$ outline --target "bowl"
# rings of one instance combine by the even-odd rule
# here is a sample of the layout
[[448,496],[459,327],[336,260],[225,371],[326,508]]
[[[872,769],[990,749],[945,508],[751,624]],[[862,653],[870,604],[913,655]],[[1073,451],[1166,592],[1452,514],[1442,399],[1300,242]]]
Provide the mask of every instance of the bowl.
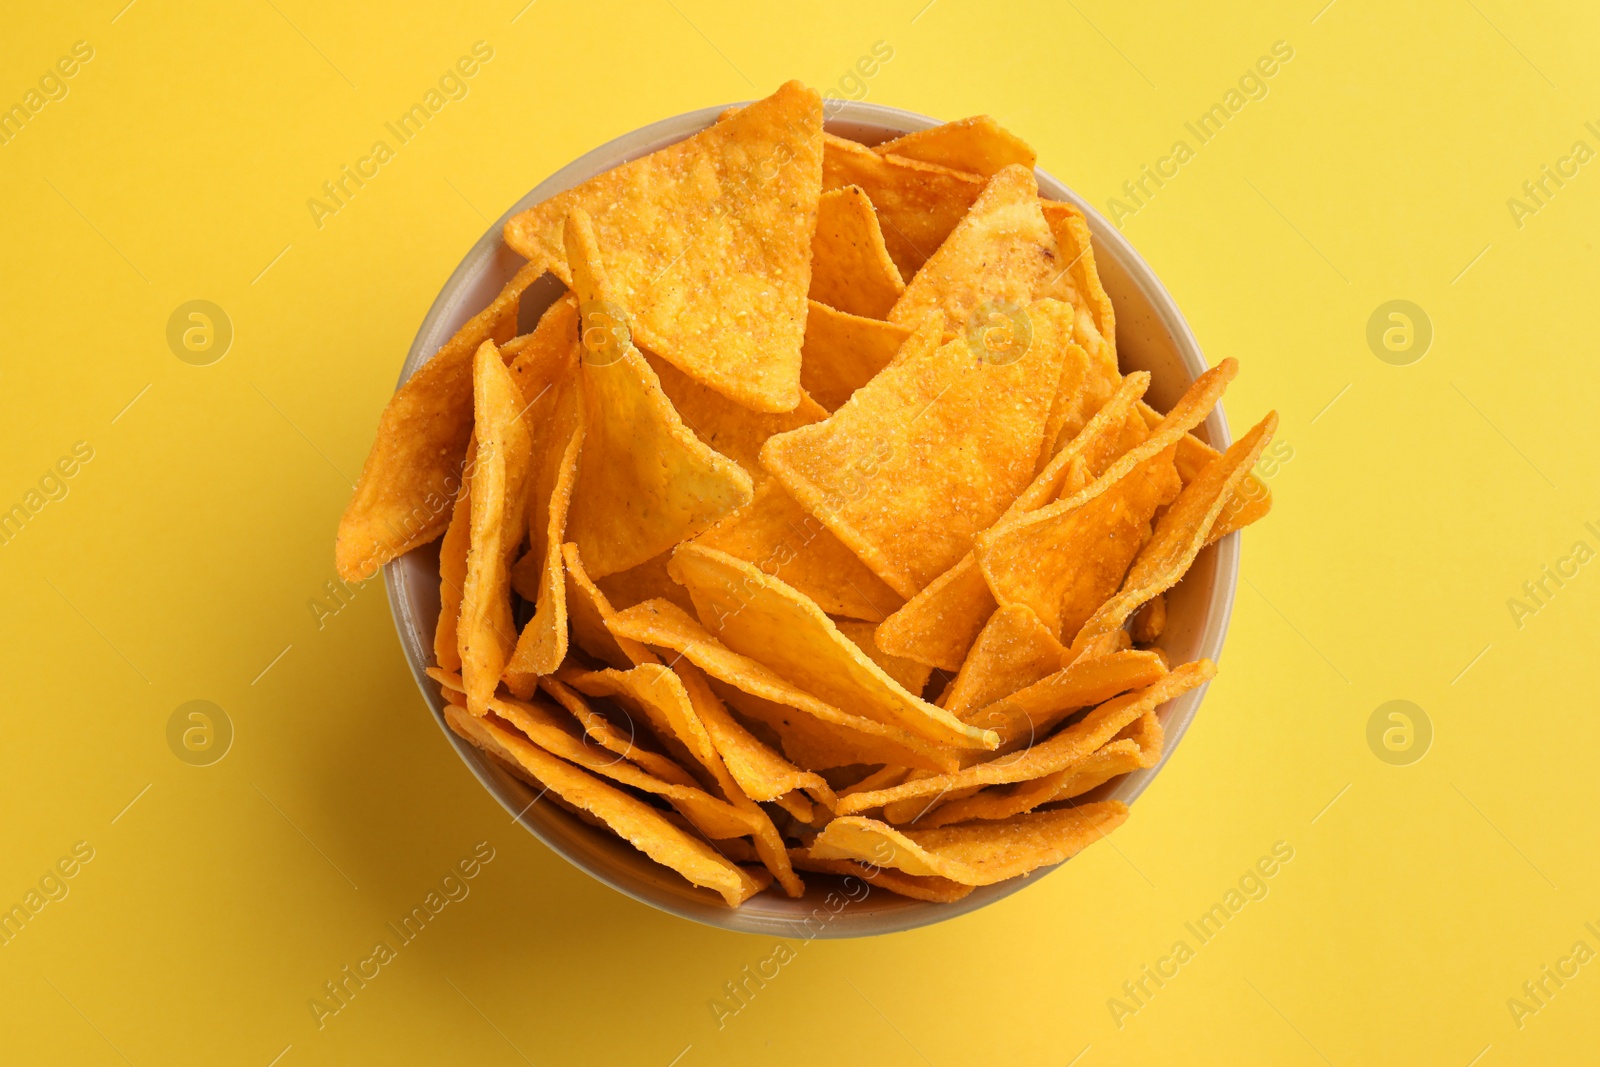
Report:
[[[791,937],[858,937],[905,930],[943,921],[980,909],[1044,878],[1054,867],[976,890],[954,905],[915,901],[874,889],[866,894],[832,876],[804,873],[808,893],[797,901],[768,891],[733,909],[711,891],[697,888],[619,840],[585,823],[552,803],[536,803],[537,793],[447,727],[437,686],[423,673],[433,662],[433,634],[439,608],[437,544],[414,551],[384,567],[385,583],[399,638],[419,687],[442,732],[468,767],[513,818],[549,848],[599,881],[645,904],[687,919],[728,930]],[[1041,169],[1036,172],[1041,196],[1075,203],[1087,215],[1100,276],[1115,308],[1117,348],[1123,371],[1146,369],[1153,377],[1146,399],[1159,410],[1168,409],[1208,365],[1183,317],[1156,275],[1120,234],[1082,198]],[[617,138],[563,167],[522,198],[478,240],[449,278],[421,324],[399,376],[397,389],[470,317],[489,302],[524,261],[501,242],[501,227],[511,216],[616,165],[684,139],[712,124],[728,104],[664,119]],[[1234,532],[1203,551],[1181,583],[1168,593],[1168,622],[1159,644],[1174,663],[1205,657],[1218,660],[1232,606],[1239,565],[1239,535]],[[829,132],[870,144],[937,125],[939,120],[882,105],[829,100],[825,125]],[[1167,741],[1161,763],[1108,782],[1085,799],[1113,798],[1132,804],[1172,756],[1204,698],[1203,685],[1158,708]],[[548,275],[525,292],[521,306],[523,331],[564,290]],[[1225,448],[1232,440],[1220,406],[1193,432],[1216,448]]]

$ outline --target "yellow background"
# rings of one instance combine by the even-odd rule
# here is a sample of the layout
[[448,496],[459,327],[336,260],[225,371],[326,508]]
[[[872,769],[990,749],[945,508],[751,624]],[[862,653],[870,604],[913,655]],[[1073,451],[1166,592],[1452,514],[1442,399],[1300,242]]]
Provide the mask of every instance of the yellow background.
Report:
[[[1596,8],[1489,0],[1202,5],[895,3],[762,5],[691,0],[340,6],[283,0],[207,5],[109,2],[12,6],[0,42],[0,105],[15,102],[79,39],[95,56],[0,154],[0,508],[18,501],[79,440],[95,455],[0,554],[0,639],[10,699],[0,727],[0,906],[15,903],[79,840],[96,855],[0,955],[0,1060],[83,1064],[586,1063],[986,1063],[1541,1064],[1590,1062],[1600,1033],[1600,963],[1589,963],[1519,1028],[1505,1003],[1600,924],[1593,664],[1600,564],[1589,563],[1519,628],[1506,603],[1600,521],[1593,327],[1600,164],[1589,164],[1519,229],[1505,203],[1600,121]],[[994,907],[936,927],[874,940],[809,944],[721,1030],[707,1004],[774,942],[692,926],[603,889],[514,826],[449,749],[411,683],[377,582],[319,627],[308,604],[333,577],[332,534],[407,346],[436,291],[489,220],[564,162],[649,120],[766,93],[791,76],[828,90],[881,40],[894,54],[864,85],[867,99],[950,118],[987,111],[1035,144],[1042,164],[1102,207],[1281,39],[1295,57],[1124,229],[1171,289],[1209,356],[1243,363],[1226,405],[1237,430],[1275,405],[1294,457],[1273,475],[1274,515],[1245,534],[1244,573],[1221,673],[1178,754],[1113,840]],[[471,888],[320,1031],[306,1003],[482,840],[497,851]],[[305,204],[479,39],[495,53],[453,102],[319,230]],[[1279,841],[1295,854],[1254,901],[1119,1029],[1109,1004]],[[185,766],[166,744],[167,718],[192,698],[218,703],[236,728],[231,752],[212,767]],[[168,315],[197,297],[224,307],[236,334],[226,358],[201,368],[178,361],[164,341]],[[1366,345],[1368,315],[1398,297],[1425,308],[1435,339],[1420,363],[1388,366]],[[1367,718],[1391,698],[1423,707],[1436,736],[1420,763],[1387,766],[1367,747]]]

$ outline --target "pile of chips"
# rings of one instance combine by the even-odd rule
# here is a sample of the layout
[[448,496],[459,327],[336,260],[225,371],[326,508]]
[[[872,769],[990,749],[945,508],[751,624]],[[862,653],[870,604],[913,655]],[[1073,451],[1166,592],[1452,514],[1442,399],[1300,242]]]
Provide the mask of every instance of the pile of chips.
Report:
[[[1167,592],[1208,544],[1265,514],[1271,499],[1250,471],[1277,424],[1272,413],[1222,454],[1192,436],[1237,370],[1231,359],[1203,374],[1165,415],[1142,402],[1150,375],[1119,372],[1113,318],[1081,211],[1039,197],[1030,147],[983,116],[869,147],[825,133],[820,96],[793,81],[686,140],[615,168],[511,218],[503,237],[528,264],[391,399],[337,539],[340,574],[359,580],[406,551],[439,539],[440,602],[433,667],[452,728],[559,804],[735,906],[772,885],[799,897],[802,872],[856,875],[897,893],[938,903],[1066,859],[1123,822],[1124,804],[1080,799],[1113,777],[1155,764],[1164,744],[1156,708],[1214,675],[1209,660],[1172,666],[1159,648]],[[515,337],[521,294],[547,271],[568,287],[527,334]]]

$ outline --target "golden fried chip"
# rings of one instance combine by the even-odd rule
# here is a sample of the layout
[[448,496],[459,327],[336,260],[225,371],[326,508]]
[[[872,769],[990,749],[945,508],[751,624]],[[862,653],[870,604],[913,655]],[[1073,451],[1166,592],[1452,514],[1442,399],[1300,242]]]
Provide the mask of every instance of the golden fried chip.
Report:
[[874,642],[875,623],[847,619],[835,619],[835,624],[844,635],[854,643],[895,681],[913,695],[921,695],[927,684],[932,671],[931,666],[883,652]]
[[848,815],[915,797],[934,797],[953,790],[1033,780],[1071,765],[1111,740],[1120,730],[1146,712],[1207,681],[1216,674],[1213,662],[1204,659],[1182,665],[1150,686],[1124,694],[1093,708],[1081,719],[1022,752],[948,773],[907,781],[892,787],[840,796],[837,814]]
[[738,710],[773,727],[781,737],[786,755],[806,768],[814,769],[858,763],[885,762],[942,770],[955,768],[955,758],[906,730],[848,714],[785,681],[762,664],[727,648],[684,612],[668,601],[651,601],[618,613],[607,623],[619,641],[673,650],[724,685],[716,690]]
[[762,661],[779,676],[836,707],[848,707],[855,713],[955,749],[987,749],[999,743],[994,734],[967,726],[948,713],[907,692],[848,639],[816,605],[784,583],[727,554],[689,543],[678,547],[670,566],[672,575],[689,589],[700,619],[729,649]]
[[811,855],[821,859],[856,859],[894,867],[911,875],[943,877],[970,886],[988,885],[1066,860],[1112,831],[1125,820],[1129,809],[1117,800],[1020,815],[1007,819],[933,829],[901,831],[876,820],[859,817],[835,818],[812,843]]
[[880,621],[903,605],[904,600],[833,535],[819,519],[805,511],[775,480],[769,478],[757,488],[752,502],[695,539],[695,544],[725,552],[785,581],[831,615]]
[[[1260,519],[1271,511],[1272,492],[1256,474],[1252,471],[1229,495],[1222,511],[1208,536],[1208,544]],[[1180,440],[1175,460],[1179,475],[1184,485],[1188,485],[1206,466],[1222,453],[1199,439],[1191,433]],[[1155,428],[1165,417],[1141,401],[1139,409],[1148,427]]]
[[774,434],[819,421],[827,417],[828,411],[802,392],[801,403],[790,412],[766,413],[752,411],[708,388],[665,361],[647,354],[645,359],[656,373],[662,389],[683,422],[709,447],[740,465],[757,485],[768,476],[759,463],[759,451],[766,439]]
[[1203,470],[1183,491],[1157,522],[1152,536],[1135,559],[1121,590],[1094,613],[1072,640],[1070,655],[1081,655],[1091,643],[1122,627],[1129,616],[1152,597],[1176,585],[1207,541],[1209,530],[1224,506],[1228,496],[1248,474],[1275,431],[1278,420],[1276,413],[1272,411],[1255,427]]
[[458,647],[469,707],[474,715],[483,715],[516,643],[516,630],[510,603],[509,572],[511,557],[519,545],[524,527],[523,493],[531,461],[531,443],[520,417],[520,395],[493,343],[486,340],[474,359],[474,410],[477,451],[471,483],[470,540],[458,632]]
[[512,248],[571,283],[574,274],[561,231],[572,210],[588,211],[611,266],[620,304],[630,309],[631,327],[640,345],[726,396],[760,412],[789,411],[800,401],[799,372],[822,158],[821,102],[816,92],[791,81],[771,95],[686,140],[615,168],[513,217],[505,226],[505,240]]
[[797,869],[840,876],[860,878],[874,888],[880,888],[909,898],[937,903],[955,903],[971,893],[973,887],[957,883],[945,878],[915,876],[890,868],[843,859],[820,859],[812,856],[807,849],[789,849],[792,862]]
[[899,325],[849,314],[812,301],[807,321],[801,371],[803,388],[827,411],[835,410],[893,360],[912,331]]
[[636,644],[613,636],[607,623],[615,613],[608,597],[588,576],[583,567],[577,546],[569,542],[562,546],[567,586],[567,604],[573,639],[584,652],[621,670],[657,660],[648,650]]
[[591,579],[629,569],[711,526],[718,518],[750,502],[752,482],[738,464],[707,447],[685,427],[646,361],[626,338],[615,335],[616,295],[606,277],[586,214],[575,208],[567,231],[574,286],[584,310],[585,346],[582,369],[586,432],[582,459],[569,513],[569,539],[578,545]]
[[1000,754],[1031,745],[1035,740],[1048,736],[1054,727],[1079,708],[1100,704],[1124,692],[1152,685],[1167,673],[1166,661],[1156,652],[1120,650],[1096,658],[1084,658],[1046,674],[1025,687],[993,699],[971,718],[1001,734]]
[[547,789],[575,807],[594,816],[656,862],[675,870],[693,884],[716,890],[730,906],[736,906],[761,890],[763,884],[718,854],[711,845],[683,831],[650,806],[605,783],[589,773],[544,752],[539,747],[488,720],[477,718],[452,706],[446,711],[447,721],[455,732],[496,758],[532,785]]
[[[931,313],[940,313],[946,334],[967,331],[982,309],[995,309],[1000,318],[1014,315],[1033,302],[1046,283],[1061,272],[1056,242],[1040,209],[1036,182],[1030,169],[1013,165],[1000,170],[989,182],[972,207],[912,279],[888,315],[889,321],[915,328]],[[1071,306],[1065,306],[1067,328],[1065,340],[1071,340]]]
[[1117,366],[1115,347],[1115,318],[1113,306],[1101,283],[1096,266],[1091,237],[1086,218],[1076,206],[1066,202],[1042,201],[1041,208],[1058,245],[1062,266],[1071,282],[1073,306],[1077,309],[1077,339],[1100,366],[1114,372]]
[[1166,602],[1163,594],[1157,594],[1135,613],[1131,627],[1132,639],[1139,644],[1151,644],[1158,640],[1164,630],[1166,622]]
[[583,407],[580,390],[565,390],[545,442],[547,448],[536,467],[532,499],[538,502],[529,512],[542,512],[546,518],[530,548],[530,556],[542,561],[537,586],[535,613],[521,632],[504,677],[509,688],[524,700],[532,693],[538,676],[552,674],[566,657],[569,630],[562,548],[570,502],[584,438]]
[[[930,319],[906,344],[893,363],[857,392],[827,420],[770,438],[762,450],[762,463],[800,503],[903,597],[912,597],[967,553],[975,535],[992,525],[1033,478],[1060,366],[1060,349],[1030,345],[1021,355],[1000,363],[974,354],[963,337],[937,347],[941,327]],[[1026,313],[1043,328],[1054,317],[1048,305],[1065,306],[1042,300]]]
[[874,205],[889,253],[904,278],[911,278],[951,232],[982,191],[987,179],[938,165],[878,153],[853,141],[824,133],[822,160],[822,187],[825,192],[851,186],[862,187]]
[[348,507],[341,518],[336,545],[336,564],[340,577],[347,581],[369,578],[383,564],[441,535],[448,524],[461,479],[461,467],[473,425],[474,391],[474,355],[522,293],[544,270],[532,262],[518,271],[493,302],[467,323],[390,398],[380,418],[377,434]]
[[609,719],[591,708],[582,695],[552,675],[539,679],[539,687],[567,711],[582,728],[588,740],[605,750],[630,761],[656,778],[674,784],[701,788],[698,780],[680,765],[667,757],[644,747],[644,738],[638,726],[624,709],[619,709],[627,725],[626,733]]
[[753,833],[754,828],[748,815],[727,802],[716,798],[697,787],[665,782],[647,773],[628,761],[591,744],[569,732],[557,711],[541,701],[525,701],[506,698],[491,698],[489,705],[490,711],[547,752],[594,773],[641,791],[661,796],[682,814],[698,830],[713,840],[740,837]]
[[823,193],[819,201],[817,227],[813,242],[810,298],[843,312],[874,319],[884,319],[906,286],[885,245],[883,234],[871,201],[860,187],[851,186]]
[[[446,671],[460,671],[461,665],[458,644],[458,628],[463,586],[466,577],[470,532],[471,472],[463,471],[462,484],[456,499],[450,524],[441,543],[439,562],[440,590],[440,610],[434,638],[435,662]],[[476,455],[474,442],[469,444],[469,453]]]
[[982,711],[1000,699],[1025,688],[1058,670],[1065,650],[1051,632],[1026,605],[1014,604],[998,609],[983,627],[958,675],[945,705],[950,712],[965,721],[998,731],[1002,720],[982,721]]
[[1132,740],[1122,739],[1111,742],[1072,766],[1036,780],[984,790],[972,796],[945,803],[918,822],[920,828],[929,829],[971,821],[1004,819],[1030,811],[1043,804],[1063,801],[1082,794],[1117,776],[1145,766],[1139,745]]
[[575,687],[589,695],[615,697],[644,712],[668,747],[686,750],[711,776],[728,800],[752,819],[752,831],[758,854],[791,897],[803,895],[803,886],[791,869],[781,838],[768,816],[744,793],[717,748],[704,720],[721,706],[701,678],[684,679],[668,667],[658,664],[647,664],[625,671],[576,672],[571,678]]
[[577,296],[569,291],[548,307],[531,333],[515,339],[501,351],[502,356],[511,355],[508,368],[524,399],[524,420],[534,441],[542,440],[541,430],[553,409],[558,385],[568,380],[576,369],[578,354],[578,325]]
[[1147,532],[1147,525],[1157,508],[1173,501],[1181,488],[1172,459],[1178,439],[1205,418],[1237,370],[1237,364],[1230,359],[1201,375],[1149,439],[1116,460],[1099,479],[1082,491],[988,531],[977,538],[975,555],[998,604],[1026,603],[1056,635],[1073,634],[1120,585]]
[[979,115],[911,133],[875,146],[873,150],[881,155],[891,154],[925,163],[938,164],[960,171],[990,177],[1008,165],[1020,165],[1030,170],[1036,165],[1036,156],[1032,148],[1019,138],[1002,127],[989,115]]

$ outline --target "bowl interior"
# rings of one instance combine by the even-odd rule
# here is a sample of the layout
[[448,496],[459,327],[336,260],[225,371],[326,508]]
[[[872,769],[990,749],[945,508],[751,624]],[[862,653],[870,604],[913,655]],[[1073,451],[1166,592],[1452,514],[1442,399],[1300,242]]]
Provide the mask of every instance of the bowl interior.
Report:
[[[480,781],[525,828],[570,862],[620,892],[673,914],[725,929],[799,937],[855,937],[903,930],[952,918],[999,900],[1049,872],[977,889],[957,904],[924,903],[827,876],[806,874],[807,894],[798,901],[767,892],[732,910],[710,891],[695,888],[621,841],[586,824],[551,803],[539,803],[534,791],[447,728],[437,687],[422,672],[433,663],[433,633],[439,608],[437,544],[414,551],[385,567],[385,581],[399,636],[417,683],[443,733]],[[1099,274],[1116,310],[1116,340],[1122,369],[1150,371],[1149,403],[1165,411],[1207,366],[1182,316],[1153,273],[1116,230],[1067,187],[1041,170],[1037,175],[1042,196],[1075,202],[1089,218]],[[717,106],[663,120],[616,139],[569,164],[528,193],[479,239],[440,292],[417,334],[399,377],[402,384],[470,317],[489,302],[524,261],[500,241],[501,225],[512,215],[609,168],[685,138],[711,124],[723,109]],[[1231,607],[1238,566],[1239,538],[1235,533],[1203,551],[1181,584],[1168,594],[1168,623],[1160,644],[1174,663],[1219,655]],[[935,119],[878,105],[829,101],[828,132],[870,144],[938,124]],[[1131,804],[1171,756],[1204,696],[1201,686],[1159,708],[1167,740],[1162,764],[1118,778],[1089,795],[1089,799],[1116,798]],[[564,289],[548,275],[525,292],[520,306],[524,332]],[[1220,406],[1195,433],[1221,449],[1231,441]]]

